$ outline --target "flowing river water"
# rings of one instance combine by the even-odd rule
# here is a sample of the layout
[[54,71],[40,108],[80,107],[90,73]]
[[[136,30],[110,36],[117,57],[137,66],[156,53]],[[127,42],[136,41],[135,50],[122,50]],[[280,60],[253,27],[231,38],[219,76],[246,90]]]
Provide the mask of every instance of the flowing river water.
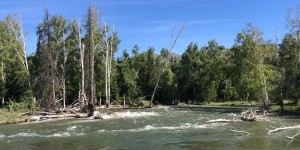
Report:
[[43,122],[0,126],[0,150],[21,150],[34,149],[39,150],[48,149],[52,150],[69,149],[75,150],[94,149],[129,149],[144,150],[151,149],[155,150],[168,149],[172,150],[181,149],[189,149],[193,150],[204,149],[211,149],[215,150],[220,149],[250,149],[268,149],[272,150],[279,149],[300,149],[300,136],[296,136],[292,141],[286,137],[290,136],[300,133],[300,129],[294,129],[272,133],[268,134],[268,131],[274,127],[299,125],[300,119],[291,117],[269,117],[265,119],[254,122],[211,123],[207,124],[203,123],[210,120],[221,119],[226,119],[231,120],[239,117],[242,108],[187,108],[165,107],[158,107],[158,108],[135,110],[127,110],[117,113],[113,116],[106,116],[104,120],[70,119],[50,121]]

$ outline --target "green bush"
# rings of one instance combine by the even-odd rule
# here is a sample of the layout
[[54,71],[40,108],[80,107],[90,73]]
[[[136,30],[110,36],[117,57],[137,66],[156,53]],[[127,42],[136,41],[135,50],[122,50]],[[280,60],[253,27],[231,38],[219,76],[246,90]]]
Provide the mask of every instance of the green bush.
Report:
[[25,102],[20,102],[18,103],[10,100],[8,103],[8,110],[12,112],[24,112],[28,110],[30,105],[29,104],[28,102],[24,101]]

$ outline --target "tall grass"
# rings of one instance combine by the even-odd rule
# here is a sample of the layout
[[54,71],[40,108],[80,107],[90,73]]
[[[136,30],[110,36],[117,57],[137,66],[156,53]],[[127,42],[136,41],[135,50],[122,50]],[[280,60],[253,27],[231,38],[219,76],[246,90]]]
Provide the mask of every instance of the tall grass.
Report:
[[8,104],[7,108],[4,108],[0,109],[0,124],[12,124],[17,123],[24,122],[27,117],[26,116],[22,116],[22,112],[23,113],[27,111],[28,111],[28,103],[24,102],[18,103],[11,101]]

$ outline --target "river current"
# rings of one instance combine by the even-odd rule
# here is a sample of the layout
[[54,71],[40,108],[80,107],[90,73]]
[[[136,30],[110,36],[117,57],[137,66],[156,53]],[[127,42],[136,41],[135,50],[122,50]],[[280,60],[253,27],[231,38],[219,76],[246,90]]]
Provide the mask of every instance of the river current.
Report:
[[253,122],[243,122],[243,121],[224,123],[219,122],[211,123],[206,122],[217,120],[232,120],[238,118],[243,108],[200,108],[202,107],[181,108],[164,106],[150,109],[125,110],[122,112],[118,112],[111,116],[104,116],[104,120],[78,119],[68,119],[42,122],[0,126],[0,150],[30,150],[34,149],[39,150],[47,149],[52,150],[69,149],[73,150],[98,149],[114,149],[159,150],[168,149],[172,150],[181,149],[193,150],[210,149],[216,150],[219,149],[227,149],[231,150],[238,149],[268,149],[272,150],[281,149],[300,149],[300,135],[291,140],[287,137],[300,133],[300,129],[292,129],[283,131],[268,133],[271,129],[278,127],[300,125],[300,119],[293,117],[268,117],[264,119]]

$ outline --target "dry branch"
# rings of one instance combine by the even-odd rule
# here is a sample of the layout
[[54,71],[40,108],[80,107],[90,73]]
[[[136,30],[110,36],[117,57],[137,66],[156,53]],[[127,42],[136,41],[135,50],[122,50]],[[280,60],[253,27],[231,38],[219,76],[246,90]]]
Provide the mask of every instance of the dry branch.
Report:
[[250,133],[244,130],[237,130],[231,129],[229,130],[237,133],[246,133],[248,136]]

